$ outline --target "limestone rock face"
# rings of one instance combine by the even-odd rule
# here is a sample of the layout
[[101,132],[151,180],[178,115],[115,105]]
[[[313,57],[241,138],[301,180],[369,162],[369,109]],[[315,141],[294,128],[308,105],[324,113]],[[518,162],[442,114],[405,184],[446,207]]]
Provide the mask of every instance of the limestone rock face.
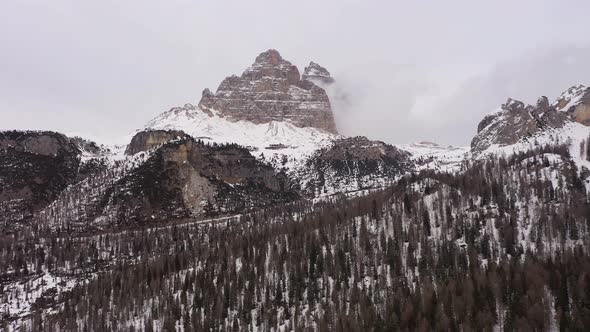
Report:
[[298,69],[288,61],[284,60],[276,50],[268,50],[257,57],[253,65],[244,71],[241,76],[232,75],[223,80],[215,93],[205,88],[199,106],[203,111],[214,110],[232,121],[248,121],[259,124],[274,121],[287,121],[298,127],[313,127],[333,133],[337,133],[336,127],[329,99],[324,89],[307,80],[302,80]]
[[557,100],[554,105],[557,109],[567,113],[573,120],[590,127],[590,88],[582,85],[576,85],[565,91]]
[[562,128],[569,120],[566,114],[557,110],[554,106],[550,106],[546,97],[540,97],[536,106],[526,105],[520,101],[509,98],[505,104],[503,104],[499,110],[486,116],[479,124],[477,134],[473,139],[471,143],[471,150],[475,155],[485,150],[494,145],[501,146],[511,145],[517,143],[520,139],[532,136],[539,131],[551,128]]
[[331,76],[327,69],[316,63],[312,61],[304,70],[302,77],[304,80],[308,80],[317,84],[321,84],[328,85],[334,82],[334,80]]
[[147,130],[136,133],[127,147],[125,153],[127,155],[131,155],[154,148],[174,139],[179,139],[184,137],[187,135],[183,132],[178,130]]

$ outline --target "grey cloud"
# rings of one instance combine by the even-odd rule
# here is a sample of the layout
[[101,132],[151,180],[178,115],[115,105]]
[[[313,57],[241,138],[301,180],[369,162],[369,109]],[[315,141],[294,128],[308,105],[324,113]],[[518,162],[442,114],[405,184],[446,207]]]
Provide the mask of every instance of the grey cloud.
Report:
[[[517,78],[506,84],[513,68],[525,77],[542,70],[532,66],[522,69],[534,52],[522,57],[516,56],[541,45],[550,50],[542,53],[561,52],[574,58],[585,49],[560,48],[564,45],[588,44],[590,40],[584,32],[590,5],[587,1],[500,0],[486,3],[468,0],[436,1],[313,1],[283,2],[258,0],[248,1],[131,0],[121,1],[24,0],[3,2],[0,6],[0,129],[15,128],[50,129],[105,137],[126,135],[168,108],[188,102],[197,103],[203,88],[215,88],[225,76],[242,72],[262,50],[274,48],[301,68],[311,60],[317,61],[331,71],[349,97],[346,105],[334,100],[339,125],[345,134],[361,134],[395,143],[424,139],[464,144],[472,133],[477,118],[507,97],[557,93],[568,80],[581,80],[589,67],[583,60],[562,73],[551,58],[537,61],[553,78],[537,75],[534,80]],[[489,74],[475,75],[471,68],[492,68]],[[444,97],[462,81],[466,82],[449,98]],[[424,109],[424,100],[436,101]]]
[[[449,98],[441,99],[436,106],[416,119],[424,124],[423,128],[431,135],[430,139],[457,144],[467,144],[474,134],[478,123],[484,116],[500,106],[509,97],[520,100],[533,105],[540,96],[547,96],[552,101],[557,98],[559,94],[571,86],[578,84],[590,85],[590,66],[587,59],[590,59],[590,46],[580,47],[573,47],[547,48],[527,52],[510,60],[495,64],[486,74],[476,76],[468,79],[456,88],[456,92]],[[445,114],[441,117],[436,117],[438,121],[430,122],[426,119],[437,114]]]

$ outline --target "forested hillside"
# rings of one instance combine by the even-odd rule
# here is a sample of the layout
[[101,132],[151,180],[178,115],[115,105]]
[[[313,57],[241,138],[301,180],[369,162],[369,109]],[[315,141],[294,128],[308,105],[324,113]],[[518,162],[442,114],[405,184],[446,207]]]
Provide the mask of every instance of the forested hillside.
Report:
[[528,152],[465,164],[467,171],[460,174],[440,174],[430,171],[407,175],[390,187],[357,197],[336,196],[317,202],[300,201],[233,218],[186,223],[113,233],[109,232],[74,238],[64,233],[42,233],[32,228],[4,235],[0,252],[0,269],[3,280],[24,280],[3,285],[1,313],[5,328],[26,308],[34,314],[15,325],[33,331],[64,330],[131,330],[140,331],[165,330],[280,331],[315,329],[322,331],[451,330],[581,330],[590,325],[589,203],[585,188],[566,146],[544,146]]
[[267,50],[239,76],[226,77],[215,92],[205,89],[198,106],[175,107],[161,114],[119,143],[103,145],[83,138],[50,131],[0,130],[0,331],[496,331],[586,331],[590,323],[590,88],[575,86],[565,91],[554,103],[541,96],[533,106],[512,98],[481,120],[470,147],[444,146],[430,142],[393,145],[362,136],[348,137],[338,134],[329,96],[336,81],[325,68],[313,62],[301,73],[275,50]]

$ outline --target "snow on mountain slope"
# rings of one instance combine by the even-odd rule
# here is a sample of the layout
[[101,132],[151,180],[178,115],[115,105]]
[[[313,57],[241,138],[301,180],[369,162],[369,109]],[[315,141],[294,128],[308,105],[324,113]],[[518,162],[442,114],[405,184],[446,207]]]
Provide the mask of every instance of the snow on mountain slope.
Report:
[[416,170],[431,170],[454,173],[461,170],[461,166],[464,161],[471,158],[471,154],[468,147],[464,146],[459,147],[451,146],[442,146],[435,143],[422,141],[410,144],[397,145],[398,148],[411,153],[411,158],[416,164]]
[[[487,159],[491,155],[510,155],[516,153],[533,149],[547,144],[552,145],[567,143],[570,147],[573,158],[580,153],[579,148],[579,144],[583,139],[587,139],[590,132],[590,128],[575,122],[569,122],[562,128],[550,128],[536,133],[528,137],[521,138],[517,143],[503,146],[499,144],[493,144],[474,157],[477,159]],[[576,145],[577,142],[577,150],[575,149]]]
[[[185,106],[173,108],[148,122],[144,129],[159,130],[181,130],[194,137],[210,143],[235,143],[248,147],[256,158],[262,158],[279,168],[285,167],[289,172],[304,167],[303,162],[320,149],[331,146],[335,140],[345,137],[311,127],[301,128],[286,122],[273,121],[265,124],[257,124],[246,121],[231,122],[217,111],[209,109],[204,110],[199,107],[187,103]],[[441,146],[435,143],[425,142],[397,145],[398,148],[412,154],[411,159],[417,163],[417,170],[430,169],[445,172],[455,172],[460,170],[462,162],[470,157],[469,147]]]
[[236,143],[247,147],[255,157],[271,162],[274,166],[285,167],[289,170],[294,168],[303,160],[310,156],[317,150],[329,145],[332,141],[342,136],[310,127],[300,128],[286,122],[273,121],[268,123],[258,124],[246,121],[231,122],[224,118],[223,115],[214,110],[203,110],[196,106],[187,103],[184,107],[177,107],[163,113],[149,122],[144,129],[181,130],[194,137],[210,143]]
[[301,167],[298,172],[294,172],[294,177],[299,180],[303,191],[314,196],[328,196],[336,194],[368,189],[386,187],[394,182],[407,172],[414,169],[414,165],[410,158],[410,154],[382,141],[370,140],[363,136],[358,136],[336,140],[330,147],[320,150],[305,162],[305,167]]
[[115,183],[140,166],[148,159],[152,151],[142,152],[132,156],[125,156],[117,151],[106,155],[88,159],[85,167],[90,169],[90,174],[81,180],[68,186],[58,195],[54,201],[35,214],[34,218],[46,229],[54,230],[58,228],[65,229],[76,228],[80,229],[87,228],[90,223],[94,227],[102,227],[108,225],[113,216],[103,215],[104,209],[102,199]]
[[590,128],[579,123],[573,122],[568,122],[561,128],[550,128],[540,131],[529,137],[522,138],[515,144],[504,146],[498,144],[494,144],[473,158],[478,160],[490,158],[492,156],[503,155],[508,156],[520,152],[522,152],[546,145],[554,145],[565,144],[569,147],[570,154],[575,162],[579,172],[582,172],[583,167],[590,170],[590,161],[587,160],[585,153],[581,148],[581,144],[590,137]]
[[100,159],[110,163],[118,161],[122,162],[129,157],[124,154],[124,152],[128,144],[134,136],[133,134],[129,134],[121,136],[96,136],[88,133],[73,131],[64,131],[63,133],[75,143],[82,153],[81,156],[81,161],[86,162],[92,160]]
[[[590,135],[590,129],[588,125],[590,89],[580,85],[576,85],[563,92],[554,103],[550,104],[547,97],[540,97],[535,105],[528,105],[524,103],[510,98],[498,110],[487,115],[478,125],[477,135],[473,139],[471,145],[472,160],[483,160],[493,158],[500,155],[509,156],[514,154],[547,146],[566,145],[580,175],[586,174],[590,168],[590,162],[586,156],[587,152],[584,147]],[[586,182],[589,189],[590,183]]]
[[589,88],[583,85],[576,85],[571,87],[560,95],[552,105],[562,111],[567,111],[583,102],[585,95]]

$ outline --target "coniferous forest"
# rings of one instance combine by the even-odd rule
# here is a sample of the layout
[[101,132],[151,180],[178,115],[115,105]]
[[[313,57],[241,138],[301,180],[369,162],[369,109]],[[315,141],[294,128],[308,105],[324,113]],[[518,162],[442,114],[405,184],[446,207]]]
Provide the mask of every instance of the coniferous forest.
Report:
[[472,332],[565,332],[590,331],[590,66],[589,1],[221,1],[28,1],[1,1],[0,14],[0,332]]
[[[172,223],[151,221],[139,227],[113,227],[112,231],[89,232],[47,228],[40,222],[4,233],[0,242],[0,277],[3,281],[1,302],[7,304],[0,313],[3,329],[9,328],[24,305],[32,313],[17,324],[24,331],[330,331],[550,331],[584,331],[590,324],[590,207],[585,187],[566,146],[544,146],[507,157],[465,162],[458,174],[423,171],[406,175],[389,187],[356,195],[338,195],[315,201],[299,200],[253,212],[207,220],[178,220]],[[35,293],[35,302],[27,300]],[[20,280],[16,285],[5,281]]]

